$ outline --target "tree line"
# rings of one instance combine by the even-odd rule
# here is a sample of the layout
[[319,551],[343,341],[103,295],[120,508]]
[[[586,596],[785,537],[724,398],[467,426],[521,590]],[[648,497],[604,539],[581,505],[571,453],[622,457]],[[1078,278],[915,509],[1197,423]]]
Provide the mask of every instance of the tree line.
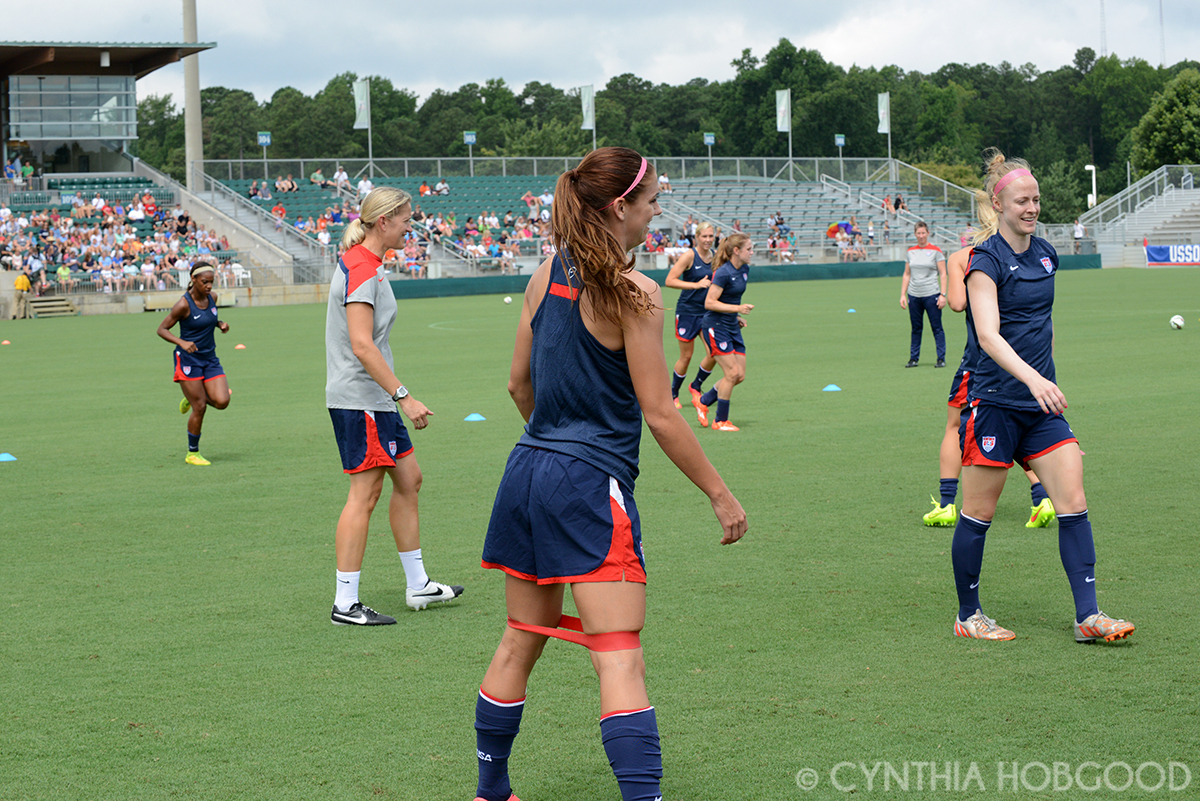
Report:
[[[704,156],[703,133],[716,133],[713,156],[787,156],[787,136],[776,131],[775,90],[792,88],[794,153],[805,156],[837,156],[834,134],[845,134],[847,157],[887,157],[887,137],[877,133],[877,93],[891,92],[892,155],[965,185],[977,185],[980,152],[991,145],[1031,161],[1041,177],[1046,222],[1065,222],[1082,210],[1089,183],[1082,166],[1095,163],[1100,196],[1111,195],[1126,186],[1128,161],[1135,177],[1164,163],[1200,162],[1200,62],[1186,61],[1164,68],[1114,55],[1098,58],[1091,48],[1078,49],[1072,64],[1042,73],[1032,65],[947,64],[934,73],[908,72],[896,66],[845,69],[783,39],[760,59],[747,49],[732,63],[737,74],[723,83],[697,78],[680,85],[654,84],[631,73],[614,77],[594,95],[599,145],[624,145],[654,156]],[[374,152],[377,157],[467,156],[462,131],[477,131],[477,156],[582,156],[591,146],[591,132],[580,130],[582,114],[577,91],[535,81],[516,91],[499,78],[434,92],[424,100],[385,77],[370,76]],[[208,160],[258,156],[257,131],[272,131],[271,158],[366,158],[367,131],[354,129],[353,72],[337,75],[311,97],[292,87],[283,87],[261,104],[246,90],[210,86],[201,92],[204,151]],[[168,94],[139,100],[137,156],[180,179],[184,172],[183,114]]]

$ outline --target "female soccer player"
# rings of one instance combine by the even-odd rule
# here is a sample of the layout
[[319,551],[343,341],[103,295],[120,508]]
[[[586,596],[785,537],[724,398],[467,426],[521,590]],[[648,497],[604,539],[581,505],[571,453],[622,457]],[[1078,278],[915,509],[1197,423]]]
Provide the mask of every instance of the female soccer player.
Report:
[[[679,343],[680,355],[674,366],[672,381],[672,397],[676,408],[683,408],[678,397],[679,390],[686,378],[686,374],[694,349],[694,341],[700,333],[702,320],[705,313],[704,301],[712,276],[713,243],[715,236],[714,226],[707,222],[702,222],[696,227],[695,246],[684,253],[674,262],[665,280],[666,286],[681,290],[675,309],[675,334]],[[713,357],[707,354],[702,358],[697,375],[689,387],[693,406],[697,406],[703,390],[702,385],[709,376],[715,364]]]
[[924,316],[928,314],[931,330],[934,336],[937,359],[935,367],[940,368],[945,366],[945,336],[941,321],[941,311],[947,301],[944,288],[946,281],[946,270],[945,259],[942,250],[928,241],[929,233],[927,225],[923,221],[917,223],[914,228],[917,244],[908,248],[902,281],[900,307],[909,311],[911,327],[910,358],[905,366],[909,368],[918,366],[923,332]]
[[[199,453],[199,444],[205,412],[209,406],[224,410],[230,404],[230,392],[226,376],[215,351],[214,328],[226,334],[230,326],[219,319],[216,296],[211,292],[216,273],[213,264],[201,260],[192,267],[186,291],[157,329],[158,336],[174,345],[174,380],[181,388],[184,397],[178,406],[181,414],[191,413],[187,425],[188,447],[185,462],[192,465],[207,466],[212,464]],[[169,331],[177,322],[180,326],[178,337]]]
[[[923,516],[925,526],[942,527],[954,526],[958,518],[955,502],[962,466],[962,454],[959,442],[959,431],[963,409],[967,406],[971,375],[977,358],[977,348],[972,327],[968,326],[966,346],[958,369],[953,379],[948,404],[948,415],[946,428],[939,452],[940,502],[937,496],[930,496],[934,509]],[[964,275],[971,248],[966,247],[950,255],[947,264],[947,286],[948,306],[955,312],[964,312],[967,302]],[[1040,528],[1048,526],[1055,518],[1054,508],[1043,486],[1032,471],[1026,470],[1026,476],[1031,481],[1031,517],[1025,524],[1027,528]],[[981,243],[995,233],[995,228],[987,228],[985,222],[985,229],[972,236]]]
[[1058,513],[1060,555],[1075,601],[1074,633],[1077,642],[1111,641],[1129,636],[1134,625],[1099,612],[1095,587],[1095,551],[1082,480],[1082,462],[1079,444],[1062,414],[1068,403],[1055,382],[1052,311],[1058,256],[1051,244],[1033,235],[1040,210],[1039,185],[1023,160],[1008,160],[995,149],[987,154],[987,175],[984,191],[977,193],[977,204],[995,212],[997,233],[976,247],[966,268],[969,325],[974,327],[979,352],[969,399],[971,412],[963,417],[960,432],[963,451],[963,508],[952,542],[952,561],[960,608],[953,627],[957,636],[1002,641],[1016,637],[982,612],[978,592],[985,539],[1009,468],[1017,459],[1040,476]]
[[755,306],[740,302],[748,281],[750,260],[753,256],[753,244],[747,234],[733,234],[720,243],[714,263],[714,274],[705,299],[706,312],[702,325],[704,341],[709,354],[722,368],[723,378],[701,397],[696,405],[697,417],[702,427],[709,427],[708,408],[715,402],[718,408],[711,426],[714,431],[735,432],[741,430],[728,420],[731,390],[744,380],[746,359],[741,329],[746,323],[740,316],[749,313]]
[[[625,801],[660,798],[661,759],[654,708],[649,704],[644,681],[645,667],[639,637],[645,620],[646,578],[638,513],[633,496],[643,415],[660,448],[708,496],[722,529],[721,544],[736,542],[747,530],[745,514],[672,404],[666,383],[661,290],[637,270],[628,252],[644,241],[649,222],[659,213],[656,171],[630,149],[607,147],[592,152],[558,179],[552,211],[555,254],[536,270],[526,288],[508,388],[527,426],[510,456],[496,498],[483,552],[483,566],[505,571],[508,625],[481,685],[476,707],[479,800],[504,801],[513,797],[506,764],[520,723],[529,675],[550,635],[586,646],[600,681],[601,739]],[[562,616],[564,585],[570,583],[579,618]]]
[[376,612],[358,599],[359,582],[371,514],[382,492],[385,475],[391,479],[393,489],[389,502],[390,525],[407,580],[406,605],[415,610],[457,598],[464,588],[431,581],[424,568],[419,533],[418,494],[423,478],[406,428],[396,410],[397,404],[418,430],[426,428],[431,411],[412,396],[395,374],[388,336],[397,316],[397,305],[383,268],[383,255],[390,249],[400,250],[411,227],[411,199],[408,193],[392,187],[377,187],[364,198],[359,218],[347,225],[342,242],[345,251],[331,281],[326,326],[327,364],[326,399],[345,473],[350,475],[349,495],[336,527],[335,544],[337,566],[335,599],[331,615],[334,625],[383,625],[396,623],[396,619]]

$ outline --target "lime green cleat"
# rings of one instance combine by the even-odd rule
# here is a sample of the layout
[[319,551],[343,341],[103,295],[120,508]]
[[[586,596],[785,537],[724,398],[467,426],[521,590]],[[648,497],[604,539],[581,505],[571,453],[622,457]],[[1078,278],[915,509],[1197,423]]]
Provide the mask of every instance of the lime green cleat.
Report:
[[186,397],[181,400],[179,406],[179,410],[181,414],[187,414],[191,407],[189,401]]
[[931,495],[931,501],[934,507],[932,511],[924,515],[923,519],[925,526],[938,527],[951,527],[956,524],[958,515],[955,505],[952,503],[942,507],[937,500]]
[[1029,520],[1025,525],[1026,528],[1043,528],[1056,519],[1056,513],[1050,499],[1046,498],[1036,506],[1031,508],[1031,516]]
[[199,466],[209,466],[211,463],[203,457],[197,452],[189,452],[185,458],[187,464]]

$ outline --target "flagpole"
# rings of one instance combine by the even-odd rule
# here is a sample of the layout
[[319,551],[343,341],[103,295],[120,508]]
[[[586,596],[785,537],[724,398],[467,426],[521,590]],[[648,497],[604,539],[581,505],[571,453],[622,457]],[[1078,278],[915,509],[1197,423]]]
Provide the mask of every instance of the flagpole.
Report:
[[367,91],[368,131],[368,156],[370,177],[374,179],[373,146],[373,135],[372,118],[370,102],[370,81],[368,77],[367,82]]

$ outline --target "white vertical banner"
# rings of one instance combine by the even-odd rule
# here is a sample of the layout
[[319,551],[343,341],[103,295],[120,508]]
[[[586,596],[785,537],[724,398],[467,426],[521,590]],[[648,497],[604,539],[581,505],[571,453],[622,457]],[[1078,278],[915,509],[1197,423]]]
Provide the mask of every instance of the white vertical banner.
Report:
[[776,102],[777,132],[791,132],[792,128],[791,95],[791,88],[776,91]]
[[581,130],[595,130],[595,124],[594,85],[587,85],[579,87],[582,107],[582,119]]
[[878,93],[878,117],[879,119],[877,133],[882,134],[890,134],[890,92]]
[[362,79],[353,82],[353,90],[355,106],[355,116],[354,129],[369,129],[371,119],[369,89],[369,79]]

